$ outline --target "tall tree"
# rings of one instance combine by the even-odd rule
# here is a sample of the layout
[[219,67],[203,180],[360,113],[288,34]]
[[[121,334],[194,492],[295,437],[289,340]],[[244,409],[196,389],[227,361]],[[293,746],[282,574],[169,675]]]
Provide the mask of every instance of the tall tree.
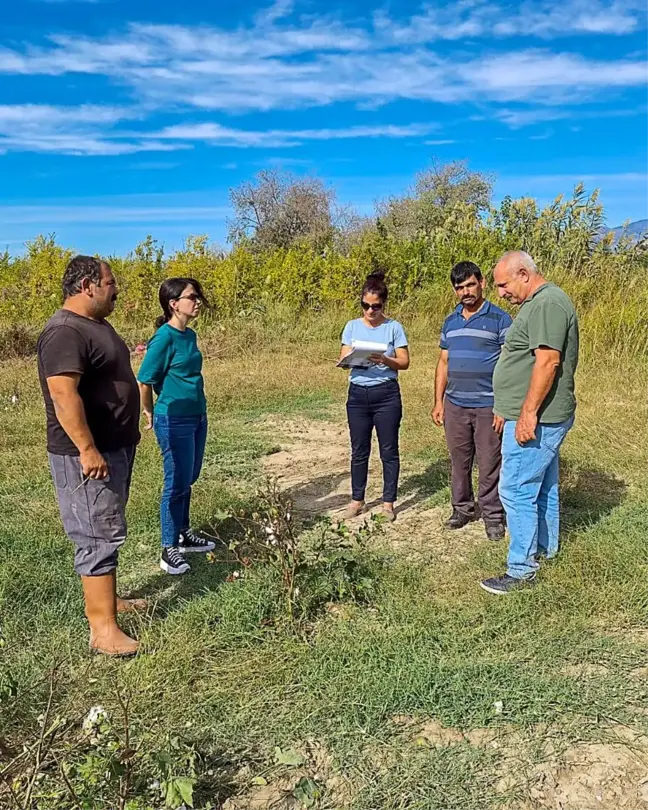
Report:
[[401,238],[412,239],[428,235],[436,228],[442,226],[454,210],[459,206],[471,208],[477,215],[489,208],[494,178],[483,173],[470,170],[466,161],[456,161],[446,164],[434,162],[430,168],[417,175],[413,189],[405,196],[391,198],[377,205],[381,228],[387,233]]
[[286,248],[298,242],[306,241],[321,249],[330,242],[334,230],[332,210],[334,195],[318,178],[309,177],[299,178],[292,175],[275,171],[262,171],[251,181],[247,181],[230,191],[230,200],[234,210],[234,217],[228,223],[228,239],[235,244],[246,243],[257,249]]

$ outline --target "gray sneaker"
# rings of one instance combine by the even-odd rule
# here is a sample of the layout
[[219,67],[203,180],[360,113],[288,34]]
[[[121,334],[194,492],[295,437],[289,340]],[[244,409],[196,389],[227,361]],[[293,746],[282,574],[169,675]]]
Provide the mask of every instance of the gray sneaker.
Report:
[[520,589],[535,586],[535,574],[532,578],[524,579],[511,577],[507,574],[501,575],[503,576],[486,579],[480,582],[480,586],[486,591],[495,595],[506,595]]

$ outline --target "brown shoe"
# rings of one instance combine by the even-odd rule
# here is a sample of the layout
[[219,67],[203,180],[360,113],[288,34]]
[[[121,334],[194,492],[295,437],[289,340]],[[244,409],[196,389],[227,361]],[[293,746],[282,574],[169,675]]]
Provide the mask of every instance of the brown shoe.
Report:
[[394,522],[396,519],[395,509],[383,506],[382,514],[387,522]]
[[139,642],[131,638],[120,629],[116,621],[117,606],[115,570],[107,574],[96,576],[82,576],[82,582],[85,604],[85,611],[90,627],[90,648],[93,652],[97,652],[110,656],[121,657],[135,655],[139,648]]
[[345,519],[349,519],[354,518],[361,514],[365,508],[365,502],[352,501],[350,505],[347,508],[345,514]]

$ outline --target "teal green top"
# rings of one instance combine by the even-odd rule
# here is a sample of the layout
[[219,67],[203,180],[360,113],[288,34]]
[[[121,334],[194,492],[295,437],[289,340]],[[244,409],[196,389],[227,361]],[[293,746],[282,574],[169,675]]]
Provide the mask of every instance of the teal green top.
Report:
[[146,353],[138,374],[138,381],[143,384],[151,385],[157,396],[155,407],[156,413],[171,416],[194,416],[206,413],[206,403],[202,373],[202,354],[198,348],[196,334],[192,329],[178,330],[167,323],[160,327],[149,342]]

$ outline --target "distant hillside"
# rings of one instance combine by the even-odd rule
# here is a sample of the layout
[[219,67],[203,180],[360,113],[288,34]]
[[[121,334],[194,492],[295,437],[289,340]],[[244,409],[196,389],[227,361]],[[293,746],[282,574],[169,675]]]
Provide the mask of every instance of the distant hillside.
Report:
[[616,242],[624,233],[638,240],[644,235],[648,233],[648,218],[630,223],[626,228],[620,226],[605,230],[604,234],[612,233]]

